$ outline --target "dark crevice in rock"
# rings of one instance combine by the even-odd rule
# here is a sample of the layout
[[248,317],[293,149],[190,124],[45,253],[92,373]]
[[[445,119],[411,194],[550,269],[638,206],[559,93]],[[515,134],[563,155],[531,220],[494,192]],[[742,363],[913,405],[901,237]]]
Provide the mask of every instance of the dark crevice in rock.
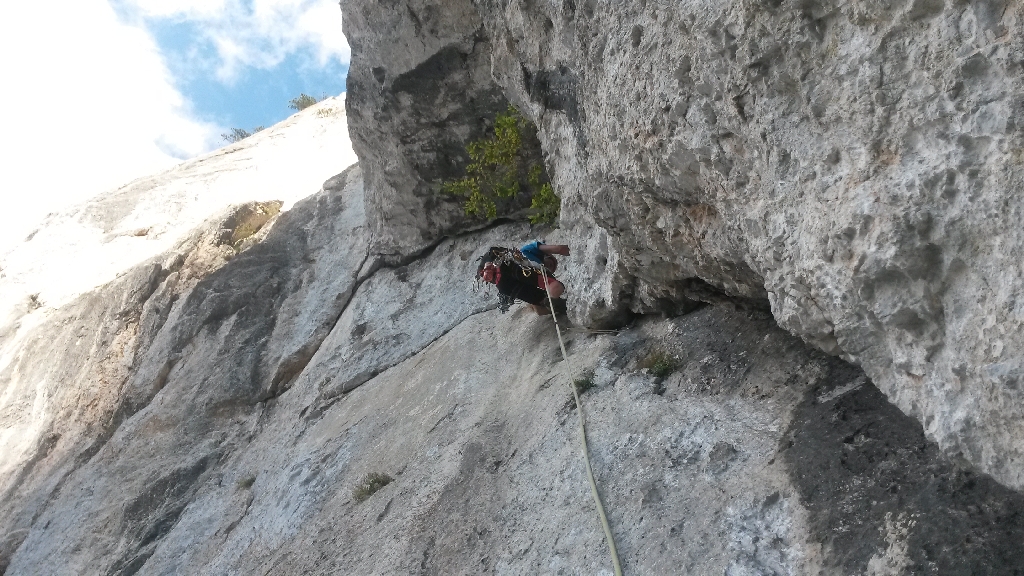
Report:
[[642,337],[645,324],[654,320],[653,316],[642,317],[629,329],[619,333],[613,345],[614,359],[610,366],[622,370],[650,361],[652,353],[660,352],[672,359],[671,372],[652,387],[652,392],[658,392],[667,400],[674,401],[697,395],[717,396],[724,395],[764,399],[780,395],[797,381],[795,377],[790,382],[748,377],[751,367],[765,358],[791,357],[807,349],[802,341],[779,328],[770,314],[763,311],[706,305],[690,313],[671,319],[678,332],[687,334],[686,344],[648,340]]
[[579,81],[575,72],[563,65],[552,69],[532,72],[523,65],[522,70],[524,87],[531,100],[542,105],[545,109],[564,113],[567,119],[574,129],[574,133],[579,150],[587,150],[587,135],[581,127],[586,118],[578,96],[578,89]]
[[770,301],[766,298],[746,297],[732,294],[699,278],[693,277],[672,282],[664,281],[658,286],[657,292],[651,290],[643,300],[636,299],[629,313],[621,315],[619,322],[609,322],[601,327],[621,327],[632,321],[634,315],[660,315],[664,317],[673,317],[688,314],[708,305],[720,306],[733,310],[744,311],[771,312]]
[[684,281],[682,287],[683,294],[691,300],[714,305],[724,306],[738,310],[753,310],[771,313],[770,301],[766,298],[751,298],[732,295],[721,289],[699,278],[691,278]]
[[338,401],[350,392],[418,354],[470,319],[478,315],[495,310],[497,306],[496,304],[483,310],[468,315],[459,322],[445,329],[424,345],[406,356],[395,361],[360,373],[348,379],[340,385],[334,387],[319,396],[313,403],[315,407],[308,410],[306,417],[307,421],[317,420]]
[[1003,486],[988,476],[956,465],[925,437],[921,425],[889,403],[883,394],[864,377],[860,369],[834,358],[827,358],[828,373],[810,388],[798,408],[780,449],[790,475],[809,514],[811,533],[817,535],[828,552],[823,569],[830,573],[866,573],[869,562],[882,562],[904,574],[1024,574],[1024,558],[1018,553],[1024,537],[1024,495]]
[[421,250],[403,259],[388,264],[388,268],[397,268],[408,265],[418,260],[424,259],[429,256],[444,242],[450,240],[457,240],[469,238],[498,228],[505,225],[518,222],[513,218],[498,218],[494,220],[484,223],[477,226],[463,229],[457,233],[450,234],[437,240]]
[[130,541],[136,541],[129,552],[110,568],[108,575],[136,574],[155,552],[159,540],[173,529],[184,510],[194,497],[199,481],[219,455],[208,454],[188,466],[177,469],[162,477],[155,480],[148,489],[125,504],[123,519],[123,532]]
[[250,489],[247,499],[245,507],[242,513],[239,517],[228,524],[224,531],[223,541],[226,542],[229,536],[248,513],[254,500],[254,497]]
[[[329,329],[322,331],[317,339],[308,341],[297,351],[280,363],[267,393],[260,401],[265,401],[275,399],[288,390],[288,385],[298,377],[318,351],[326,339],[333,331],[353,300],[360,287],[371,278],[382,268],[382,260],[376,256],[370,265],[370,269],[355,280]],[[365,267],[371,256],[368,252],[356,269],[357,274]]]
[[305,368],[319,349],[326,336],[326,334],[317,339],[308,341],[296,351],[281,360],[265,396],[261,398],[261,402],[275,399],[288,390],[291,384]]
[[[396,76],[390,86],[392,92],[412,94],[420,98],[426,95],[434,95],[445,87],[444,80],[453,75],[463,73],[466,68],[472,49],[468,50],[460,43],[446,46],[412,69]],[[473,50],[482,39],[478,36],[473,43]]]
[[400,268],[427,257],[439,246],[447,240],[456,240],[469,237],[492,230],[504,225],[518,222],[515,218],[499,217],[499,218],[472,226],[464,226],[457,233],[453,233],[440,237],[421,249],[410,254],[392,253],[381,253],[377,255],[382,259],[381,268],[393,269]]
[[[477,229],[441,238],[413,254],[398,257],[392,256],[389,262],[386,256],[379,256],[374,260],[370,271],[361,277],[353,288],[351,295],[336,318],[329,333],[333,331],[353,300],[359,288],[375,274],[382,270],[398,270],[416,262],[430,257],[437,248],[446,241],[471,237],[509,223],[508,219],[498,219]],[[327,393],[320,396],[315,402],[319,407],[310,418],[317,418],[339,398],[394,366],[419,353],[470,318],[480,313],[495,309],[496,305],[482,311],[470,314],[455,324],[445,329],[418,349],[392,363],[361,372],[351,377],[339,386],[335,386]],[[326,336],[317,345],[318,349]]]
[[158,372],[154,380],[152,388],[154,396],[165,387],[169,379],[170,373],[176,363],[180,359],[180,355],[175,355],[166,360]]
[[[414,253],[407,255],[366,255],[358,268],[362,270],[373,256],[368,270],[356,279],[344,303],[328,329],[316,340],[312,340],[302,347],[308,354],[300,364],[292,367],[287,379],[289,383],[298,377],[318,351],[330,333],[332,333],[355,298],[362,285],[382,270],[394,270],[402,268],[430,256],[440,244],[451,238],[443,237]],[[371,379],[392,365],[373,371],[364,372],[355,376],[338,389],[337,393],[322,397],[317,402],[322,408],[317,412],[317,416],[337,398]],[[476,231],[463,233],[452,238],[464,237],[502,225],[505,221],[497,221]],[[286,391],[287,387],[272,387],[272,393],[265,398],[267,400],[276,398]],[[275,381],[281,376],[285,363],[280,365]]]
[[523,68],[524,80],[525,87],[531,99],[548,109],[564,112],[570,122],[574,125],[578,125],[582,118],[582,114],[577,93],[578,89],[578,80],[575,73],[565,66],[560,66],[550,70],[542,70],[532,74],[528,69]]

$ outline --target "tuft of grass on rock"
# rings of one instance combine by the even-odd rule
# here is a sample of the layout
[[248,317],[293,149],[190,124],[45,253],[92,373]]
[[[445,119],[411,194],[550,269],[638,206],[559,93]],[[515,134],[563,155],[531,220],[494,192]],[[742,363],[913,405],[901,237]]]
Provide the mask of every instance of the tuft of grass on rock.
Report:
[[254,484],[257,477],[253,474],[249,474],[239,479],[236,484],[237,489],[242,490],[249,490]]
[[573,385],[577,393],[581,395],[583,394],[595,386],[594,377],[593,373],[589,372],[583,374],[574,380]]
[[651,374],[657,378],[663,378],[674,372],[678,368],[676,359],[665,352],[660,350],[654,350],[645,359],[640,362],[639,367],[648,369]]
[[364,476],[353,490],[352,495],[353,499],[358,503],[365,501],[382,488],[394,480],[389,475],[382,473],[374,472]]

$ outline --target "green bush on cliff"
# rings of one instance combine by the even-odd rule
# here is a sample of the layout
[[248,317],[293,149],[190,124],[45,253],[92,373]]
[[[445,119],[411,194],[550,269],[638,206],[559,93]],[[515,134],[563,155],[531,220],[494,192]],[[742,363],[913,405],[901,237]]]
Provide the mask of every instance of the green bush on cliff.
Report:
[[[460,179],[442,182],[442,193],[465,198],[465,214],[493,218],[497,218],[498,200],[513,198],[521,192],[520,175],[524,167],[523,135],[528,131],[532,132],[536,128],[513,107],[509,106],[507,112],[496,116],[493,136],[471,142],[465,147],[471,160],[466,169],[466,176]],[[531,199],[531,210],[530,221],[534,223],[555,222],[558,217],[560,203],[550,183],[542,181],[544,172],[542,164],[536,163],[529,166],[527,170]]]
[[236,483],[236,488],[239,490],[247,490],[251,488],[254,484],[256,480],[256,476],[253,474],[249,474],[239,479]]
[[223,140],[229,143],[234,143],[242,140],[252,135],[252,133],[242,128],[231,128],[230,132],[222,134],[221,136]]
[[530,217],[531,222],[535,223],[544,222],[552,223],[557,221],[559,215],[560,205],[560,199],[555,195],[551,184],[548,182],[541,183],[541,178],[543,171],[541,165],[534,165],[530,171],[530,183],[534,190],[531,202],[531,208],[533,212]]
[[315,97],[302,93],[299,96],[289,101],[288,107],[297,111],[301,111],[319,102]]

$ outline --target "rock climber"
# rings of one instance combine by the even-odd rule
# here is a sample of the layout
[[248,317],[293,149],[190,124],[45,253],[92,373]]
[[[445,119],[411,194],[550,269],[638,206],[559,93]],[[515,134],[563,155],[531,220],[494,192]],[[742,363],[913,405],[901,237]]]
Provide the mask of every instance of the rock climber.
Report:
[[[497,285],[499,295],[499,308],[503,314],[517,299],[525,302],[539,315],[546,315],[551,313],[548,303],[548,293],[557,312],[564,312],[565,302],[560,298],[565,289],[564,285],[554,277],[553,273],[557,270],[558,262],[554,255],[569,255],[570,251],[567,245],[549,245],[541,241],[535,241],[524,245],[520,250],[500,247],[491,247],[480,260],[477,276],[485,282]],[[545,273],[541,272],[541,267],[545,267]]]

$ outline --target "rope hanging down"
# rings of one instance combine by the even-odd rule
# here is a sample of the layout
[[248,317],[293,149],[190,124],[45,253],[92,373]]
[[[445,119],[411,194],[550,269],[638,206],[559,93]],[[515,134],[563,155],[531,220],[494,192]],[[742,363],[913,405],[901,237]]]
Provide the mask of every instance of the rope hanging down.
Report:
[[[590,461],[582,404],[576,387],[570,378],[569,385],[575,399],[577,410],[583,457],[592,495],[608,545],[613,565],[615,576],[622,576],[621,566],[611,529],[600,497]],[[545,290],[549,304],[549,310],[554,321],[561,351],[564,361],[568,367],[569,363],[561,331],[550,294],[547,290],[548,284],[546,269],[542,264],[540,268],[543,275]]]

